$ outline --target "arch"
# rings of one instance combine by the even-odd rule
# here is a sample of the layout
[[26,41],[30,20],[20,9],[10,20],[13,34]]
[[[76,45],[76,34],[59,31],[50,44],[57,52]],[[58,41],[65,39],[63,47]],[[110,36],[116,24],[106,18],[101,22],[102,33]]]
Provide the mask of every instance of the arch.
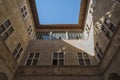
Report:
[[0,73],[0,80],[8,80],[8,79],[6,75],[7,74],[5,74],[1,72]]
[[108,78],[108,80],[120,80],[120,75],[117,73],[111,73]]

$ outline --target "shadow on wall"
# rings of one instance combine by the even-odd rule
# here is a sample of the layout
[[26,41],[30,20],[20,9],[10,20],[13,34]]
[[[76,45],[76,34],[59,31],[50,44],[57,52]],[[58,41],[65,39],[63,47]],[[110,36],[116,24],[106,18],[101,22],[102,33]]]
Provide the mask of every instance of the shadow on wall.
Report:
[[111,73],[108,78],[108,80],[120,80],[120,75],[116,73]]
[[1,72],[0,73],[0,80],[8,80],[8,79],[6,75],[7,74],[5,74]]

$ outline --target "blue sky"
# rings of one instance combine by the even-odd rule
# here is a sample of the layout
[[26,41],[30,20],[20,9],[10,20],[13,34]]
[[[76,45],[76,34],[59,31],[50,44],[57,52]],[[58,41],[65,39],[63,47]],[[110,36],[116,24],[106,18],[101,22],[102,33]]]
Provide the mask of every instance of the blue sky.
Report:
[[79,13],[80,9],[80,1],[82,0],[36,0],[36,4],[39,18],[40,24],[78,24]]

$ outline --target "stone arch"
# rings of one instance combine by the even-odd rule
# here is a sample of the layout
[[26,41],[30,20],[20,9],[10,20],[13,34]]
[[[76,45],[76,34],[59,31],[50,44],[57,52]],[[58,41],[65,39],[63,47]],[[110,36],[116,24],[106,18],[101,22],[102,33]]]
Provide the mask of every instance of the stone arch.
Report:
[[117,73],[111,73],[108,78],[108,80],[120,80],[120,75]]
[[0,73],[0,80],[8,80],[8,79],[6,75],[7,74],[5,74],[1,72]]

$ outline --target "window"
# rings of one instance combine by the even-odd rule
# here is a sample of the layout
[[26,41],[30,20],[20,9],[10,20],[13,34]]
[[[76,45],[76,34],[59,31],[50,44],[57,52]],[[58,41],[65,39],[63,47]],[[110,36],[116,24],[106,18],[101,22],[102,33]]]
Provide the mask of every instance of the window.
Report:
[[93,15],[93,12],[94,8],[92,3],[90,7],[89,13]]
[[25,6],[21,7],[21,12],[24,19],[26,17],[28,13],[27,12],[26,6],[24,5]]
[[101,29],[104,33],[107,38],[110,39],[112,38],[112,36],[116,30],[118,28],[109,20],[111,19],[105,18],[105,20]]
[[80,32],[37,32],[36,35],[37,35],[37,39],[51,40],[59,40],[64,39],[62,40],[67,39],[73,40],[71,39],[76,40],[83,38],[83,34]]
[[31,35],[32,31],[32,29],[31,25],[30,25],[27,30],[29,35]]
[[31,52],[29,55],[25,64],[28,65],[37,65],[39,59],[40,53],[38,52]]
[[52,39],[66,39],[66,33],[64,32],[53,32],[52,35]]
[[107,18],[105,18],[104,24],[106,24],[108,29],[112,31],[113,33],[116,29],[116,26]]
[[114,24],[110,23],[109,29],[113,32],[116,30],[116,26]]
[[109,25],[110,24],[110,20],[106,18],[105,19],[104,23],[107,25]]
[[17,60],[21,54],[23,50],[23,49],[20,43],[19,42],[13,53],[14,58]]
[[96,42],[95,51],[96,53],[98,58],[99,58],[100,61],[103,55],[103,53],[101,49],[99,44],[97,43]]
[[81,66],[90,65],[91,65],[88,54],[84,52],[85,53],[82,53],[78,52],[78,57],[79,63]]
[[80,32],[69,32],[68,35],[68,39],[81,39],[81,35]]
[[63,52],[57,53],[58,52],[54,53],[53,54],[53,65],[64,65],[64,53]]
[[48,40],[50,39],[50,33],[48,32],[37,32],[37,39],[41,39]]
[[90,31],[90,27],[87,23],[86,26],[86,31],[88,35]]
[[9,19],[5,20],[0,26],[0,36],[2,37],[3,41],[6,41],[11,34],[12,34],[14,30],[12,26],[11,27],[11,23]]
[[101,29],[104,34],[109,41],[112,37],[112,35],[108,29],[103,25]]

